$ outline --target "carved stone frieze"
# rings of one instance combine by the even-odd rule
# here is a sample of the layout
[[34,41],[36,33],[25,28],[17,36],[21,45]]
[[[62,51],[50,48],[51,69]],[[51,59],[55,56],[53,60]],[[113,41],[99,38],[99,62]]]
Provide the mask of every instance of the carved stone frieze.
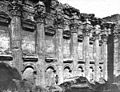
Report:
[[34,9],[33,5],[30,5],[26,3],[23,4],[23,5],[22,18],[25,19],[29,19],[34,20],[33,15],[34,17]]
[[63,28],[64,24],[64,18],[62,14],[58,13],[57,12],[57,16],[55,21],[55,25],[59,28]]
[[7,4],[9,3],[1,1],[0,2],[0,10],[7,12]]

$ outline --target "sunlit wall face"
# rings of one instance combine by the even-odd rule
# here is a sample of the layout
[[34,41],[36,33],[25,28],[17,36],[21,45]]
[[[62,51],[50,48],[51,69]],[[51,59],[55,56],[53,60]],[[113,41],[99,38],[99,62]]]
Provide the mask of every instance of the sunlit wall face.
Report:
[[80,10],[80,12],[85,13],[95,13],[96,17],[100,17],[100,18],[108,16],[115,14],[116,14],[120,13],[120,4],[119,6],[120,0],[73,0],[75,1],[71,0],[57,0],[62,3],[67,3],[72,6]]

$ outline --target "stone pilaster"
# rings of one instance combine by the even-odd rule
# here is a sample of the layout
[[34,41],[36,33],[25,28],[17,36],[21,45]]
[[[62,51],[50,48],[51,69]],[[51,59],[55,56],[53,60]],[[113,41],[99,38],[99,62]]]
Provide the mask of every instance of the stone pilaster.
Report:
[[103,63],[104,61],[103,65],[104,63],[103,68],[103,77],[106,81],[107,79],[107,37],[105,37],[104,39],[103,37],[103,42],[102,47],[103,51],[102,49],[103,53]]
[[90,68],[90,64],[89,51],[89,39],[90,27],[89,29],[90,25],[89,24],[85,24],[85,28],[83,29],[84,37],[83,43],[84,45],[84,53],[85,67],[85,76],[89,81],[90,71],[89,73]]
[[45,11],[45,7],[43,3],[39,1],[34,8],[35,8],[35,14],[34,19],[36,20],[37,24],[37,49],[36,47],[38,56],[38,60],[37,67],[38,65],[37,74],[36,85],[46,86],[45,85],[45,40],[44,25]]
[[56,25],[56,30],[57,30],[56,34],[57,44],[56,42],[57,46],[57,54],[58,62],[57,60],[58,64],[57,63],[58,67],[58,73],[57,71],[58,77],[58,84],[64,83],[63,82],[63,50],[62,52],[63,48],[63,27],[64,23],[63,19],[64,21],[62,13],[59,11],[57,11],[57,16],[55,21]]
[[77,70],[78,58],[77,48],[78,44],[78,26],[79,25],[75,24],[74,20],[73,23],[71,27],[72,34],[71,32],[72,38],[72,55],[74,68],[73,69],[73,76],[75,76]]
[[99,81],[99,57],[100,53],[99,42],[99,37],[97,36],[95,40],[95,80],[98,81]]
[[20,73],[21,73],[21,72],[23,69],[23,62],[22,57],[21,42],[21,21],[20,16],[21,18],[22,7],[21,2],[16,0],[17,1],[13,0],[14,1],[10,3],[8,7],[9,12],[12,17],[11,24],[10,28],[11,26],[11,33],[12,47],[11,45],[12,49],[13,59],[14,65],[13,63],[14,67],[16,67],[17,68]]
[[108,23],[108,27],[107,25],[109,33],[108,38],[107,48],[108,54],[107,52],[108,58],[107,56],[108,62],[107,66],[108,76],[108,80],[111,84],[114,80],[114,73],[113,75],[114,69],[114,33],[113,35],[114,28],[113,27],[114,25],[110,23]]

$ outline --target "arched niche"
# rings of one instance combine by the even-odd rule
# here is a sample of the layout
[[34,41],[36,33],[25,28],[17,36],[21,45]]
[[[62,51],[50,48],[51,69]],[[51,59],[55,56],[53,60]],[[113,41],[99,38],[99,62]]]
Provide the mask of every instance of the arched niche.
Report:
[[45,74],[46,86],[51,86],[56,84],[56,71],[54,67],[55,66],[48,66],[45,71]]
[[76,76],[85,76],[84,71],[85,73],[84,69],[84,66],[82,65],[78,65],[76,73]]
[[99,66],[100,73],[101,72],[103,72],[103,70],[102,66]]
[[90,71],[89,69],[90,74],[89,79],[92,83],[93,82],[95,77],[94,68],[95,67],[91,66],[89,67]]
[[71,67],[69,66],[65,66],[64,69],[64,71],[67,70],[65,71],[72,72]]
[[56,71],[54,67],[55,66],[49,66],[47,67],[45,72],[50,71],[48,70],[52,70],[55,74]]
[[13,57],[12,59],[11,50],[11,41],[10,43],[11,39],[10,41],[11,38],[10,33],[10,29],[9,25],[11,21],[10,17],[9,16],[6,12],[2,11],[0,11],[0,54],[1,58],[0,56],[0,61],[12,61]]
[[78,71],[84,72],[83,66],[78,66]]
[[100,76],[99,74],[100,78],[103,78],[103,67],[101,66],[99,66],[99,72]]
[[30,65],[29,65],[25,67],[22,74],[22,79],[24,79],[28,81],[32,84],[36,83],[35,82],[35,80],[36,76],[35,76],[37,72],[36,71],[34,66]]
[[90,67],[91,72],[94,72],[94,68],[95,67],[91,66]]
[[70,66],[66,65],[65,67],[64,65],[63,77],[64,81],[66,81],[70,78],[72,77],[72,70]]

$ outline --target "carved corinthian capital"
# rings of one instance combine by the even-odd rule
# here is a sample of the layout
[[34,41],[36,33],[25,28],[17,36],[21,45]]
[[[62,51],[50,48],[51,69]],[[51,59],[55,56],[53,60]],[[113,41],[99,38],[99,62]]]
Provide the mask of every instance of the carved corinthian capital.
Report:
[[57,10],[56,14],[55,25],[59,28],[63,28],[64,24],[64,19],[63,10],[63,6],[60,4],[59,4],[56,10]]
[[10,2],[9,6],[8,4],[8,9],[11,15],[14,16],[19,16],[20,18],[22,10],[22,5],[21,1],[16,0],[12,0],[14,1]]
[[43,20],[45,17],[45,6],[43,2],[39,1],[35,6],[34,8],[35,10],[35,14],[34,19],[38,22],[43,22]]

